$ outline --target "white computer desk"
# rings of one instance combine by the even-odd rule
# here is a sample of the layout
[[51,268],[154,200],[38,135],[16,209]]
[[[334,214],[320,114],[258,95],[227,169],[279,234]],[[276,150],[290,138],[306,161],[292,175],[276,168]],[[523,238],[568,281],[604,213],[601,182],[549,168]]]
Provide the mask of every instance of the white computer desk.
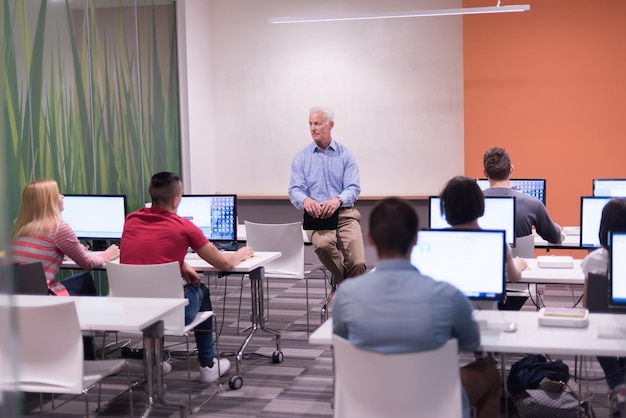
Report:
[[[275,336],[277,348],[272,357],[273,361],[278,363],[282,362],[283,356],[280,345],[280,331],[270,328],[266,324],[266,319],[264,303],[264,296],[263,283],[265,275],[263,267],[271,261],[279,258],[282,254],[279,252],[255,252],[253,257],[241,262],[231,269],[225,272],[216,268],[204,260],[194,253],[190,253],[185,257],[185,261],[198,272],[234,274],[244,274],[248,275],[251,282],[251,296],[252,310],[250,331],[236,355],[236,374],[229,379],[229,386],[233,389],[239,389],[243,384],[240,365],[243,358],[243,352],[256,332],[259,329]],[[62,268],[80,268],[71,260],[67,259],[63,261]],[[119,262],[119,258],[113,261],[114,262]],[[102,265],[101,269],[105,269]]]
[[555,244],[549,243],[534,232],[533,231],[534,240],[534,244],[535,248],[556,249],[562,248],[563,249],[571,249],[580,248],[580,233],[574,233],[566,234],[564,239],[561,243]]
[[[529,268],[522,272],[522,279],[519,283],[552,284],[583,285],[585,277],[580,266],[582,260],[574,260],[573,268],[568,269],[556,268],[537,268],[537,259],[526,259]],[[322,324],[322,325],[310,335],[309,342],[315,344],[322,344],[329,343],[332,332],[332,318]],[[491,311],[480,311],[483,312],[493,312]],[[507,313],[512,311],[502,311]]]
[[[280,252],[255,252],[253,257],[243,261],[237,265],[232,269],[227,272],[230,273],[248,273],[255,269],[263,266],[269,262],[278,258],[282,255]],[[222,272],[213,266],[199,257],[196,253],[188,253],[185,258],[185,261],[197,271],[202,272]],[[60,268],[67,269],[81,269],[73,260],[65,257]],[[104,251],[90,251],[90,253],[96,254],[100,254]],[[114,263],[119,263],[120,258],[115,258],[117,259],[110,261]],[[94,269],[105,269],[105,265],[102,265]]]
[[[485,351],[507,353],[539,353],[557,355],[622,356],[626,356],[626,339],[610,339],[597,337],[599,328],[618,327],[626,330],[626,315],[620,314],[609,314],[589,313],[589,326],[585,328],[545,327],[538,324],[538,312],[530,311],[510,311],[484,310],[475,312],[474,317],[478,320],[487,320],[487,329],[481,329],[481,349]],[[332,317],[312,333],[309,338],[310,344],[332,345]],[[510,333],[501,331],[504,324],[510,322],[517,323],[517,332]]]
[[552,284],[577,285],[583,285],[585,277],[581,267],[581,259],[573,259],[573,268],[541,268],[537,267],[537,259],[525,259],[529,267],[522,272],[522,280],[518,283]]
[[187,417],[186,405],[179,403],[173,403],[166,400],[161,363],[162,359],[162,353],[161,340],[163,336],[163,318],[179,309],[182,316],[184,307],[189,301],[185,299],[135,298],[111,297],[76,296],[58,297],[47,296],[16,295],[9,303],[24,306],[38,306],[51,305],[69,300],[74,300],[81,329],[85,331],[111,331],[142,332],[144,345],[145,371],[147,385],[147,404],[141,416],[147,417],[155,405],[155,400],[166,406],[175,406],[179,408],[181,417]]

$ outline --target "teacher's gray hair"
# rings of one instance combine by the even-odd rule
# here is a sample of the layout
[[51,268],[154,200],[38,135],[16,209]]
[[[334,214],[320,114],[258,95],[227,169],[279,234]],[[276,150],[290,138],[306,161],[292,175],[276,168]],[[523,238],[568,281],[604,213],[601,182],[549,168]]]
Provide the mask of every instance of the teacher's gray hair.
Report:
[[319,106],[315,106],[310,108],[309,113],[311,114],[321,112],[323,118],[325,122],[334,121],[334,112],[332,109],[325,107]]

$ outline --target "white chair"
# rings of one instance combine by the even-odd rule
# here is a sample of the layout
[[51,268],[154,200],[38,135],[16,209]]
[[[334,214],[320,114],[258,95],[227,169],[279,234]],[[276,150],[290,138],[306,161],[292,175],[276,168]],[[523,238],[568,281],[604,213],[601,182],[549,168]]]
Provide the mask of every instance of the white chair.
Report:
[[[512,257],[535,258],[534,235],[530,233],[530,235],[515,238],[515,246],[512,250]],[[536,284],[516,283],[507,283],[506,288],[508,298],[510,296],[515,297],[531,297],[532,300],[537,300],[537,291]]]
[[461,385],[456,338],[452,339],[437,350],[397,354],[385,354],[359,349],[340,336],[333,335],[334,366],[335,376],[334,409],[334,418],[378,418],[382,417],[407,418],[419,417],[440,418],[462,418],[462,404]]
[[[19,302],[15,307],[19,351],[17,353],[16,380],[16,389],[27,392],[62,394],[83,394],[85,401],[85,415],[89,417],[89,405],[87,392],[106,377],[119,372],[124,366],[128,366],[126,360],[105,360],[83,361],[83,343],[81,330],[74,301],[59,297],[57,301],[52,302],[48,301],[44,307],[36,302]],[[127,369],[128,388],[130,400],[130,411],[133,416],[132,387]],[[40,413],[44,412],[40,395]],[[100,406],[100,391],[98,397],[98,409]]]
[[[305,279],[306,297],[307,334],[310,334],[309,303],[309,291],[308,280],[311,274],[316,271],[325,271],[323,264],[305,264],[304,257],[304,243],[301,222],[277,224],[264,224],[245,221],[247,245],[251,247],[256,251],[275,251],[283,253],[281,257],[268,263],[265,267],[265,275],[266,279],[277,278],[292,278]],[[269,296],[269,292],[265,293]]]
[[[122,297],[167,298],[184,298],[183,282],[179,262],[173,262],[161,264],[136,265],[107,262],[106,268],[109,285],[109,296]],[[172,313],[164,319],[164,336],[184,337],[186,342],[188,381],[189,379],[188,397],[189,407],[192,411],[191,394],[191,372],[189,334],[197,326],[213,316],[213,311],[201,311],[189,325],[184,324],[184,311]]]

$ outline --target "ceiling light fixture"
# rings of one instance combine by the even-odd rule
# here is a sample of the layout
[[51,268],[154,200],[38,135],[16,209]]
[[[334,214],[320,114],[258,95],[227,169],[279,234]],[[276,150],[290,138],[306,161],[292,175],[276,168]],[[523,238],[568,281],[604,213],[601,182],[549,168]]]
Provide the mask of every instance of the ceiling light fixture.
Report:
[[397,12],[388,12],[369,14],[356,14],[340,16],[296,17],[281,17],[269,18],[268,22],[273,24],[288,23],[302,23],[319,22],[342,21],[363,20],[405,18],[414,17],[459,15],[482,14],[517,12],[522,12],[530,10],[530,4],[501,6],[499,0],[497,6],[443,9],[432,9]]

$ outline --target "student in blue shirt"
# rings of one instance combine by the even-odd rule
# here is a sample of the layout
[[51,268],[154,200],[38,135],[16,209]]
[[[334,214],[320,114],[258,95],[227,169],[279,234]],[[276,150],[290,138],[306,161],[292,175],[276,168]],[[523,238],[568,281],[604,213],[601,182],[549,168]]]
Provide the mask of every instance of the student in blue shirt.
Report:
[[331,109],[320,107],[312,107],[309,116],[309,127],[313,142],[296,154],[291,164],[291,176],[288,192],[291,203],[298,209],[302,209],[314,220],[330,220],[337,215],[336,225],[323,225],[323,229],[310,229],[307,233],[321,262],[332,273],[335,283],[339,284],[346,278],[358,276],[366,271],[366,265],[363,239],[360,223],[361,215],[354,205],[360,194],[360,182],[358,165],[352,153],[349,149],[332,138],[331,131],[334,126],[334,114]]
[[[426,351],[439,348],[452,338],[457,338],[460,351],[471,351],[479,349],[480,343],[479,327],[472,315],[472,306],[463,293],[452,285],[421,274],[410,262],[411,251],[418,239],[418,216],[411,204],[405,200],[397,198],[386,198],[377,204],[370,214],[368,241],[376,246],[379,261],[374,271],[345,282],[338,290],[333,303],[333,332],[360,348],[381,353],[405,353]],[[464,390],[463,401],[464,418],[470,418],[470,406],[475,407],[477,418],[497,418],[499,414],[501,387],[499,374],[494,365],[482,358],[461,368],[460,375]]]

